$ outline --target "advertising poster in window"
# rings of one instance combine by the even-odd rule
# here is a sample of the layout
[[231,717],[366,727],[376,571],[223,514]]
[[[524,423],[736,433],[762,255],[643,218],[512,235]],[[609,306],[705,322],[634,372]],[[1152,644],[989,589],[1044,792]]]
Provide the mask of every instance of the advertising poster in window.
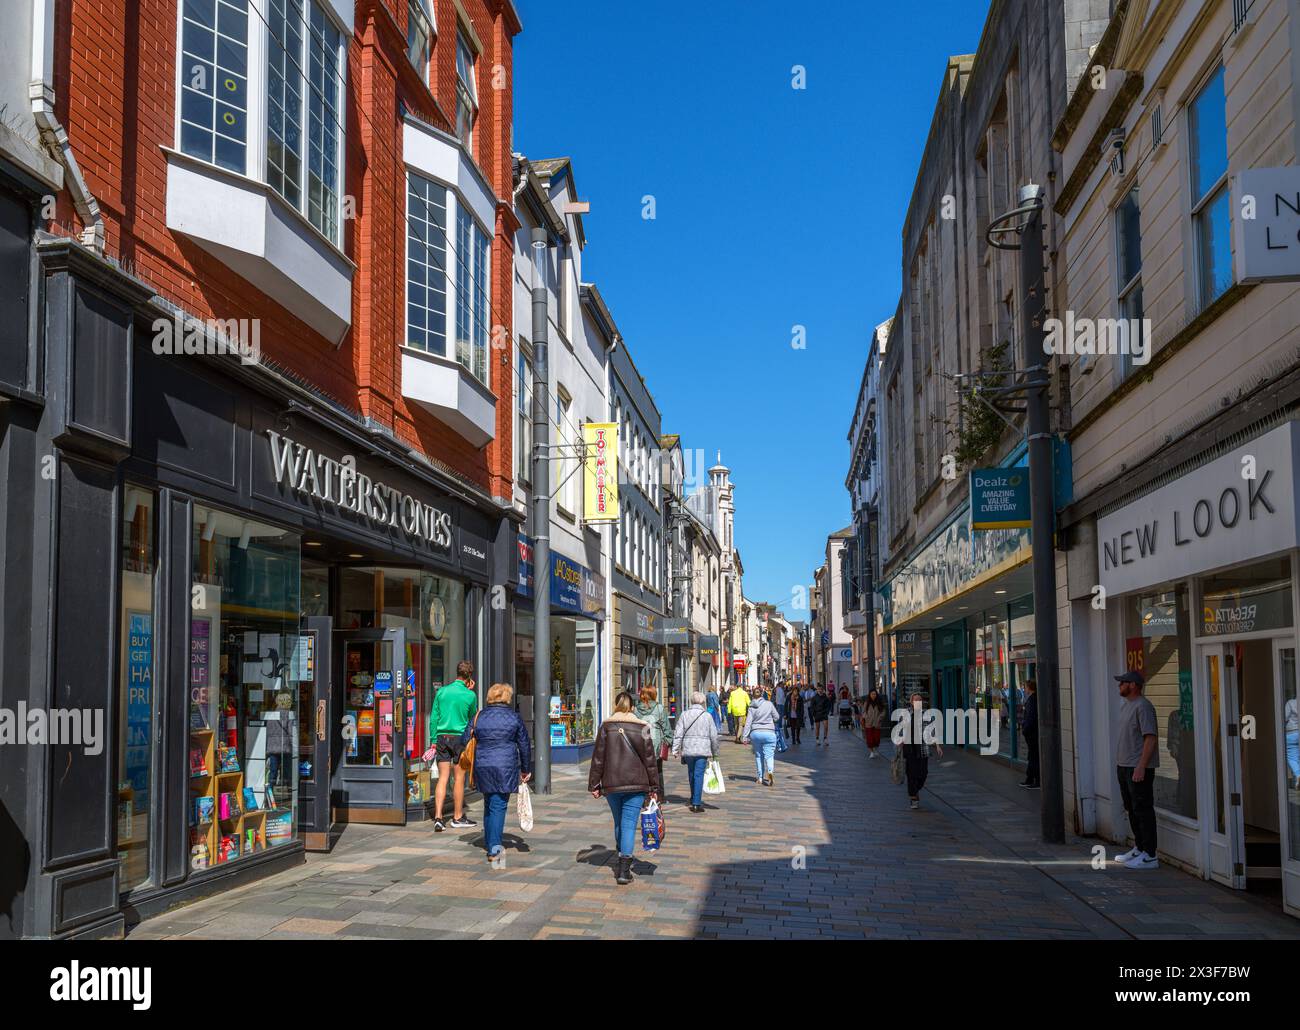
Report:
[[146,612],[128,611],[128,634],[126,659],[127,731],[124,761],[124,779],[133,787],[136,812],[142,812],[148,801],[149,756],[152,701],[152,615]]

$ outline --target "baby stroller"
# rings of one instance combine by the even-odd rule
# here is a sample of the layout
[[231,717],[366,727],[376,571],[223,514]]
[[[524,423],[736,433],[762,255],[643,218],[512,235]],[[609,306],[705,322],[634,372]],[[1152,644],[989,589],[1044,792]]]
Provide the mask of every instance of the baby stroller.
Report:
[[851,702],[847,699],[841,699],[839,702],[838,714],[839,713],[838,725],[839,729],[851,729],[853,725],[853,715]]

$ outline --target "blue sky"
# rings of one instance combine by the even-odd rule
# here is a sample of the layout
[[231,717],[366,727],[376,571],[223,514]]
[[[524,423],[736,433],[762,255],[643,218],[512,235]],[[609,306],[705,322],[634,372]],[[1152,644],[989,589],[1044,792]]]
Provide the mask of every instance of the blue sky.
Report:
[[[764,0],[666,3],[640,6],[602,0],[516,0],[525,31],[515,40],[515,149],[533,158],[571,156],[580,195],[590,202],[583,277],[598,284],[663,415],[663,428],[714,460],[719,449],[736,485],[736,531],[749,598],[784,603],[823,559],[826,534],[849,523],[846,438],[872,327],[893,314],[899,295],[901,228],[948,54],[974,52],[989,5],[983,0],[926,0],[902,4]],[[806,68],[806,90],[791,88],[794,65]],[[806,348],[791,347],[796,324],[806,328]],[[655,220],[641,217],[645,195],[654,196]]]

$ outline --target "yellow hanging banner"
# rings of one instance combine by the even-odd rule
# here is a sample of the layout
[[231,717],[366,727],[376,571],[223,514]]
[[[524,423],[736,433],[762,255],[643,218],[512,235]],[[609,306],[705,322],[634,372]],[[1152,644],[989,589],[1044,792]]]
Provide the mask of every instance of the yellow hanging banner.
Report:
[[618,423],[590,423],[583,424],[584,504],[584,522],[589,524],[618,522],[619,516],[618,471]]

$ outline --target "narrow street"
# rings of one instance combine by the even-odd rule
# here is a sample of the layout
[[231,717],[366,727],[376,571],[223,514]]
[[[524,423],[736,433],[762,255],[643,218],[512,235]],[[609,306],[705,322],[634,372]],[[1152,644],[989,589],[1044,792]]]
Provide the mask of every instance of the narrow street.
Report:
[[521,837],[512,809],[506,831],[507,865],[493,870],[482,856],[480,830],[435,834],[428,822],[399,828],[351,826],[330,855],[311,855],[305,865],[144,922],[128,932],[128,940],[170,938],[393,939],[605,937],[765,938],[1184,939],[1300,939],[1300,927],[1271,903],[1208,883],[1166,865],[1152,872],[1091,868],[1093,840],[1074,839],[1066,847],[1046,847],[1038,841],[1037,795],[1017,789],[1015,772],[962,752],[934,763],[921,812],[909,811],[903,789],[890,783],[888,760],[869,761],[862,741],[846,731],[834,731],[830,749],[814,747],[810,735],[779,758],[774,788],[756,785],[750,749],[723,742],[726,795],[707,799],[705,815],[687,813],[684,768],[672,760],[667,766],[669,836],[660,854],[638,853],[633,886],[619,887],[613,881],[609,811],[585,792],[585,770],[557,769],[555,794],[535,800],[535,831]]

